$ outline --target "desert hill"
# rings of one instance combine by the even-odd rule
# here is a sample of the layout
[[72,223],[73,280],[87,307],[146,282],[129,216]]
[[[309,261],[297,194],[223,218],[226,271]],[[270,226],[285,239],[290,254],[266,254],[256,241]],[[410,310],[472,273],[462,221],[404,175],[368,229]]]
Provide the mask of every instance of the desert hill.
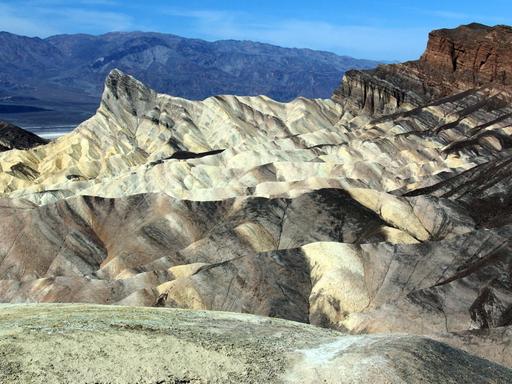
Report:
[[14,125],[7,122],[0,121],[0,151],[6,151],[12,149],[29,149],[43,144],[47,144],[48,140],[42,138],[32,133]]
[[[420,61],[382,66],[372,71],[347,73],[333,99],[296,99],[285,104],[265,97],[218,96],[197,101],[161,94],[117,69],[109,73],[98,112],[74,131],[50,143],[26,150],[0,152],[0,257],[0,300],[9,303],[87,303],[180,308],[248,313],[308,323],[352,334],[409,334],[413,350],[420,337],[427,337],[511,368],[512,285],[511,270],[512,207],[510,197],[512,111],[507,76],[489,76],[490,71],[508,73],[501,48],[509,39],[508,28],[471,25],[452,31],[434,31]],[[483,49],[496,49],[493,67],[462,65],[479,58]],[[446,44],[464,52],[455,68],[446,65]],[[502,378],[467,376],[466,382],[501,382]],[[420,351],[437,351],[438,344],[426,343]],[[469,355],[457,351],[454,368]],[[383,349],[395,354],[393,342]]]

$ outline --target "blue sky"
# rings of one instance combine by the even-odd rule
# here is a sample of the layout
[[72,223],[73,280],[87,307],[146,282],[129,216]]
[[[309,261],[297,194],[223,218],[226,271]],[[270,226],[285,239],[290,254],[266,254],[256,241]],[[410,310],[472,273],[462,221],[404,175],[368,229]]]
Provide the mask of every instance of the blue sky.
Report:
[[231,39],[262,41],[283,46],[326,50],[355,57],[390,60],[403,60],[417,58],[425,48],[428,31],[439,28],[455,26],[475,21],[490,25],[501,24],[512,24],[512,1],[508,0],[443,0],[416,1],[408,0],[358,0],[313,0],[240,0],[236,1],[220,0],[189,0],[183,1],[161,0],[0,0],[0,29],[19,34],[44,37],[64,33],[82,33],[99,34],[111,31],[155,31],[208,40]]

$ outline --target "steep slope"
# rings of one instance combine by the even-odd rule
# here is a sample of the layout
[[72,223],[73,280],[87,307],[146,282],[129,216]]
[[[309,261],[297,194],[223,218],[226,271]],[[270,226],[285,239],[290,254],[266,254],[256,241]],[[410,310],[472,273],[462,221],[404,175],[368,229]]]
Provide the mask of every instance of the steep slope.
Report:
[[509,47],[512,42],[512,28],[507,26],[490,27],[480,24],[474,23],[454,29],[447,29],[437,30],[430,33],[427,49],[419,61],[419,65],[426,78],[432,81],[430,85],[445,85],[443,92],[451,92],[454,88],[461,90],[490,83],[504,85],[512,85],[512,67]]
[[490,27],[474,23],[453,29],[443,29],[430,32],[426,50],[419,60],[393,65],[382,65],[371,71],[348,71],[342,83],[333,95],[333,99],[344,104],[351,110],[363,109],[370,114],[386,114],[402,109],[409,109],[444,96],[491,83],[495,86],[512,85],[512,68],[509,47],[512,41],[512,28],[507,26]]
[[[215,97],[196,102],[156,93],[134,79],[118,71],[113,71],[108,78],[100,107],[96,115],[70,134],[30,152],[9,151],[1,156],[0,190],[14,197],[25,197],[37,202],[50,202],[63,196],[86,194],[109,197],[148,192],[164,192],[178,198],[208,200],[250,195],[273,196],[326,187],[367,187],[386,192],[411,190],[434,184],[507,152],[509,147],[507,139],[512,113],[506,92],[488,88],[471,90],[430,103],[406,113],[373,120],[364,114],[354,116],[333,101],[300,99],[284,104],[262,97]],[[188,153],[201,153],[216,151],[205,157],[188,154],[188,159],[179,158]],[[35,176],[29,178],[17,171],[21,167]]]

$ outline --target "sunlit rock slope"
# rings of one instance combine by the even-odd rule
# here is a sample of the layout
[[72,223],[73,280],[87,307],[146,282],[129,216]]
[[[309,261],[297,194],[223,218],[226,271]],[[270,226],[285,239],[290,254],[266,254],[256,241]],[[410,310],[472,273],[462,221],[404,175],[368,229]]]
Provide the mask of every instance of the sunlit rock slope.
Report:
[[[282,104],[265,97],[218,96],[197,102],[155,93],[139,81],[114,69],[106,79],[104,95],[96,115],[59,140],[27,150],[11,150],[0,154],[0,301],[19,302],[79,302],[232,311],[282,318],[356,333],[407,333],[428,336],[507,366],[512,366],[510,328],[512,326],[512,200],[510,199],[510,176],[512,174],[510,91],[502,81],[466,82],[450,94],[440,84],[445,84],[445,68],[432,59],[436,42],[431,42],[416,71],[440,82],[415,89],[407,81],[392,86],[402,87],[404,98],[378,73],[400,70],[395,64],[374,71],[347,74],[333,100],[310,100],[301,98]],[[499,40],[504,28],[494,34],[475,25],[463,27],[463,33],[448,34],[459,46],[465,47],[465,28]]]

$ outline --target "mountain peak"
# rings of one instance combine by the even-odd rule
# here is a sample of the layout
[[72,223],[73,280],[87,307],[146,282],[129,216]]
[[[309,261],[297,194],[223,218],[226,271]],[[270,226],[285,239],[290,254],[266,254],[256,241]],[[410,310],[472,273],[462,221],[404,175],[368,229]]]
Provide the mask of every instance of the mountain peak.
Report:
[[152,102],[156,96],[156,92],[133,77],[116,68],[115,67],[108,75],[105,81],[105,86],[101,101],[101,105],[105,107],[110,111],[114,111],[120,108],[127,110],[132,115],[140,117],[148,102]]

